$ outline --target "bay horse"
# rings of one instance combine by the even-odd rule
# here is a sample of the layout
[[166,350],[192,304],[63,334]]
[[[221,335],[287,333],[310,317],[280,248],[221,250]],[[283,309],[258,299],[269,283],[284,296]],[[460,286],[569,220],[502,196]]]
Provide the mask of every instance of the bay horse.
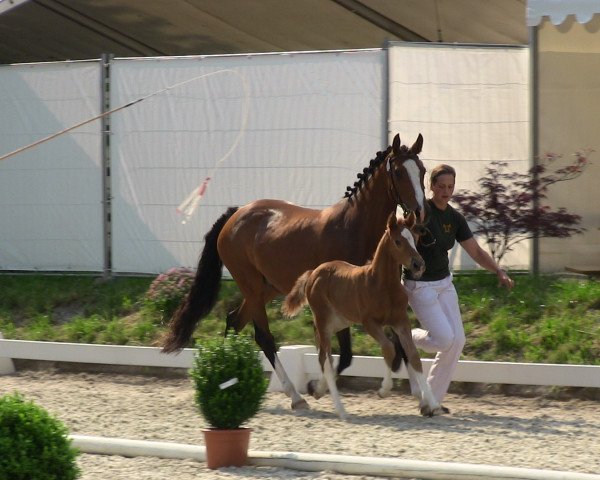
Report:
[[[423,139],[421,133],[410,148],[402,144],[398,133],[386,150],[378,153],[363,170],[352,187],[348,186],[343,198],[333,205],[321,210],[305,208],[281,200],[261,199],[241,207],[230,207],[214,224],[205,237],[205,244],[200,258],[194,281],[188,294],[173,316],[163,344],[163,352],[168,353],[179,351],[187,345],[198,322],[210,312],[216,303],[220,287],[222,267],[226,266],[238,286],[243,298],[241,305],[227,315],[226,330],[241,331],[247,323],[253,322],[255,340],[271,364],[292,404],[292,409],[310,408],[295,389],[277,356],[277,346],[269,328],[265,304],[277,296],[287,294],[302,273],[326,261],[339,259],[363,265],[373,254],[386,225],[387,217],[400,205],[405,212],[415,211],[422,221],[425,217],[424,166],[418,155],[422,151]],[[340,350],[338,373],[350,365],[352,357],[350,331],[346,328],[337,334]]]
[[425,262],[416,250],[414,234],[411,230],[415,224],[414,212],[405,219],[397,219],[393,212],[388,218],[387,227],[377,247],[372,261],[360,267],[341,260],[326,262],[300,276],[282,304],[282,312],[287,316],[294,316],[307,302],[312,310],[315,329],[315,335],[322,375],[319,380],[309,382],[308,390],[316,398],[321,398],[329,390],[339,417],[343,419],[347,416],[339,395],[332,363],[331,338],[338,331],[349,327],[352,323],[361,324],[366,332],[380,344],[387,367],[387,372],[379,392],[380,396],[388,395],[392,385],[391,372],[402,366],[394,340],[387,338],[384,328],[388,325],[396,334],[404,353],[399,353],[404,357],[410,377],[418,383],[421,393],[420,406],[421,414],[427,416],[442,413],[442,408],[435,399],[424,376],[421,361],[412,337],[410,320],[408,316],[408,296],[401,282],[400,267],[410,270],[414,278],[419,278],[425,270]]

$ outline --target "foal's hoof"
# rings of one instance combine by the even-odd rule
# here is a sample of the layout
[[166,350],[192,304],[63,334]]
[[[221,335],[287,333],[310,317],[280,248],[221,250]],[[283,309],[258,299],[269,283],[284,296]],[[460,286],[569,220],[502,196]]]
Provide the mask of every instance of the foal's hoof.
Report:
[[307,383],[307,391],[309,395],[316,399],[320,399],[323,395],[317,392],[316,386],[318,382],[316,380],[312,380]]
[[432,408],[428,405],[421,405],[420,408],[420,412],[422,416],[430,417],[443,415],[444,414],[449,414],[450,410],[446,407],[440,405],[440,406],[436,408]]
[[391,390],[390,389],[386,389],[380,388],[377,393],[380,398],[386,398],[390,396],[391,392]]
[[309,404],[302,398],[298,400],[294,402],[293,401],[291,406],[292,410],[309,410],[310,408]]

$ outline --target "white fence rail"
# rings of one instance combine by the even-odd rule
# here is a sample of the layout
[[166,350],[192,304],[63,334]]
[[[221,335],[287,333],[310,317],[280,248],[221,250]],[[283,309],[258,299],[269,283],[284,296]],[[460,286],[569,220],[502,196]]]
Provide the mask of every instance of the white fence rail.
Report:
[[[12,359],[21,359],[113,365],[177,368],[189,369],[192,365],[195,349],[184,349],[181,353],[168,355],[160,352],[160,348],[127,346],[82,344],[13,340],[2,339],[0,335],[0,375],[14,372]],[[587,387],[600,388],[600,366],[469,361],[460,361],[454,376],[453,381],[499,384],[578,387]],[[299,391],[304,392],[307,380],[320,376],[320,369],[315,349],[311,346],[287,346],[280,349],[279,356],[291,379]],[[382,357],[355,356],[350,367],[343,372],[344,376],[376,378],[383,374],[384,366]],[[269,389],[278,391],[281,387],[274,375]],[[273,370],[271,366],[263,355],[263,367],[267,373]],[[394,374],[394,378],[406,378],[406,369],[402,368],[400,372]],[[424,369],[429,370],[432,361],[424,358]]]

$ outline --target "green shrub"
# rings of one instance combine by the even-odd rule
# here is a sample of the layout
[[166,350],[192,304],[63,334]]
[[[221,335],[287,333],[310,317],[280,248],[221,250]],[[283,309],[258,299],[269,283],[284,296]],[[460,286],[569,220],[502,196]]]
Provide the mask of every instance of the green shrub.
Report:
[[169,320],[185,296],[189,291],[194,280],[195,273],[189,269],[181,267],[177,267],[160,274],[153,280],[145,296],[145,302],[148,309],[160,314],[162,321],[165,322]]
[[80,477],[80,470],[76,463],[77,450],[72,448],[66,427],[57,419],[48,414],[44,409],[29,401],[25,401],[19,393],[0,397],[0,479],[21,480],[70,480]]
[[[259,411],[267,391],[268,381],[264,374],[260,355],[253,341],[249,338],[241,335],[230,334],[222,339],[213,339],[196,346],[197,350],[190,374],[195,384],[195,399],[200,411],[206,420],[213,428],[224,429],[235,429],[255,415]],[[231,384],[225,386],[225,381]]]

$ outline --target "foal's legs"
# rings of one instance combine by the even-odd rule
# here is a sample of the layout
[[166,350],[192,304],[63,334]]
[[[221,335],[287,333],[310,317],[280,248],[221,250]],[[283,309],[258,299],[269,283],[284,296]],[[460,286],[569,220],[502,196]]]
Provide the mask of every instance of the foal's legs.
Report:
[[385,362],[386,366],[384,377],[382,381],[381,387],[378,392],[378,395],[383,398],[389,396],[393,385],[392,374],[392,369],[395,367],[396,349],[394,342],[387,337],[382,326],[367,321],[363,323],[364,330],[380,344]]
[[421,393],[420,408],[421,414],[425,416],[430,416],[442,414],[442,408],[434,397],[423,373],[422,364],[417,350],[412,338],[411,330],[409,324],[400,326],[391,326],[397,334],[408,359],[407,367],[410,377],[416,381],[419,387]]
[[336,382],[336,374],[333,367],[333,363],[330,338],[332,334],[328,321],[328,317],[318,313],[313,310],[316,329],[316,337],[318,349],[318,356],[321,369],[323,374],[315,388],[314,384],[308,384],[313,386],[313,396],[318,399],[325,393],[328,387],[338,416],[344,421],[347,416],[340,397]]
[[401,367],[403,360],[408,366],[408,359],[401,344],[397,334],[393,329],[389,333],[391,336],[390,340],[393,342],[396,353],[391,367],[387,367],[382,381],[381,387],[378,392],[378,395],[383,398],[387,397],[391,392],[392,386],[393,388],[392,372],[397,372]]

